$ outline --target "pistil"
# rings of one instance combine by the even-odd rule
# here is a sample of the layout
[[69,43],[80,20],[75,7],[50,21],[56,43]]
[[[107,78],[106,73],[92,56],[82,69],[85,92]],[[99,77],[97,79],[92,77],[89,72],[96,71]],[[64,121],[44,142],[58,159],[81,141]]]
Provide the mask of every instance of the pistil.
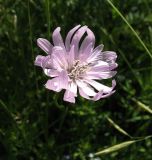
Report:
[[70,73],[68,74],[70,78],[75,79],[80,78],[78,77],[82,77],[80,76],[85,73],[89,68],[89,65],[87,64],[81,64],[79,60],[75,61],[75,62],[72,68],[71,69]]

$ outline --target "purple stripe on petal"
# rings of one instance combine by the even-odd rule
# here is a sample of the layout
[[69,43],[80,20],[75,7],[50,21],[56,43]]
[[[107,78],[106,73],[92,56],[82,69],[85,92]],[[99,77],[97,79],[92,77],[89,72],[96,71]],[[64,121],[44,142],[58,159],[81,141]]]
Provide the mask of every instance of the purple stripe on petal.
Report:
[[81,45],[81,50],[84,50],[88,45],[88,44],[92,43],[92,44],[94,48],[95,42],[95,37],[92,31],[88,28],[87,29],[87,34],[88,34],[84,40],[83,41]]
[[56,46],[54,48],[53,46],[52,53],[52,57],[54,57],[59,63],[62,68],[63,69],[67,69],[68,67],[67,59],[67,55],[66,54],[64,49],[63,51],[63,48]]
[[100,58],[102,59],[100,60],[107,61],[109,62],[110,61],[115,61],[117,57],[116,53],[112,51],[104,51],[103,53],[102,51]]
[[42,62],[41,66],[43,67],[41,68],[50,68],[52,64],[52,60],[51,59],[49,54],[47,57],[46,55]]
[[59,88],[66,89],[68,89],[68,82],[69,78],[67,72],[64,70],[59,73],[59,78],[58,76],[59,80]]
[[52,55],[51,58],[52,58],[53,68],[59,71],[60,71],[64,70],[62,69],[62,65],[59,59],[57,59],[59,58],[54,55]]
[[74,50],[75,48],[75,56],[77,60],[78,56],[79,51],[78,53],[79,49],[79,44],[82,37],[86,31],[87,30],[87,26],[84,26],[79,29],[77,31],[74,35],[72,39],[71,46],[74,45],[75,46]]
[[80,28],[81,25],[77,25],[77,26],[70,30],[67,35],[66,38],[65,42],[66,50],[69,51],[71,46],[70,44],[71,40],[72,37],[75,31],[79,28]]
[[92,72],[99,72],[110,71],[110,68],[108,64],[107,65],[99,66],[92,67],[90,70]]
[[98,72],[92,71],[88,71],[86,74],[87,79],[88,77],[92,77],[92,79],[98,79],[96,78],[102,79],[106,79],[111,78],[118,72],[114,71],[106,71]]
[[53,45],[47,40],[43,38],[38,38],[37,41],[37,45],[44,51],[48,54],[51,54],[52,49]]
[[[110,71],[116,68],[118,65],[117,63],[109,63],[105,62],[103,63],[97,63],[97,65],[93,66],[92,67],[90,70],[92,72],[103,72]],[[101,61],[100,60],[100,62],[101,62]],[[102,60],[102,62],[103,62],[103,61]]]
[[87,47],[86,45],[86,48],[81,49],[80,47],[79,55],[79,59],[82,61],[86,61],[86,60],[90,55],[93,49],[93,44],[91,43],[89,43]]
[[89,63],[93,62],[97,63],[101,54],[101,52],[103,49],[104,45],[102,44],[100,45],[93,50],[91,55],[88,56],[87,62]]
[[68,67],[71,68],[72,68],[73,64],[74,64],[75,58],[74,45],[73,45],[70,50],[69,53],[70,54],[67,54]]

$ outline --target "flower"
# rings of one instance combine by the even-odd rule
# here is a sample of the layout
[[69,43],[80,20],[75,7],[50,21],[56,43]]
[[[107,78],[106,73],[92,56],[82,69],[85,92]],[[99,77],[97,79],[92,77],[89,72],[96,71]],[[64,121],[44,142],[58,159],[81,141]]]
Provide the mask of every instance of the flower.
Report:
[[87,26],[82,26],[78,25],[70,30],[67,35],[65,41],[65,45],[60,33],[60,27],[57,27],[54,31],[52,37],[54,46],[47,40],[42,38],[38,38],[37,43],[42,50],[48,54],[45,56],[38,55],[35,61],[35,65],[41,67],[46,75],[50,78],[45,85],[47,89],[59,92],[63,89],[65,89],[64,97],[64,101],[69,101],[67,102],[75,103],[75,99],[77,96],[77,91],[83,97],[90,100],[96,101],[102,98],[108,97],[115,92],[114,88],[116,84],[115,80],[112,80],[112,87],[109,87],[100,83],[99,80],[111,78],[117,73],[113,70],[117,67],[117,63],[115,63],[117,56],[115,52],[111,51],[103,51],[103,46],[102,44],[94,48],[95,42],[95,37],[93,33]]

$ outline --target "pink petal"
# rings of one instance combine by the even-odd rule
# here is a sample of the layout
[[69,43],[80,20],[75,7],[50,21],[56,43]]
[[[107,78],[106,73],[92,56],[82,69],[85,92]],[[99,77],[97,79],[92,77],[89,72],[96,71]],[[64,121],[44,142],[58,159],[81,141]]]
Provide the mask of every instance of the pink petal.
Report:
[[107,66],[108,68],[109,64],[107,62],[103,61],[98,61],[93,65],[92,66],[91,70],[95,68],[102,67],[106,67]]
[[49,54],[47,57],[46,55],[42,62],[41,66],[43,67],[41,68],[51,68],[52,64],[52,60],[50,56]]
[[52,59],[51,61],[50,55],[46,56],[42,56],[38,55],[36,58],[35,63],[35,65],[39,66],[43,68],[51,68],[52,66]]
[[82,88],[79,88],[79,92],[81,96],[87,99],[95,101],[99,100],[99,99],[108,97],[114,93],[116,91],[114,90],[113,90],[116,84],[115,80],[113,80],[112,83],[111,91],[106,93],[105,94],[103,90],[102,90],[97,93],[96,94],[93,98],[91,98],[86,94]]
[[92,51],[92,54],[88,56],[87,62],[90,63],[96,62],[94,63],[98,62],[99,58],[98,58],[101,54],[102,49],[103,50],[104,45],[102,44],[98,46]]
[[95,37],[92,31],[88,28],[87,29],[87,34],[88,34],[84,40],[83,41],[81,45],[81,50],[83,51],[88,45],[88,44],[92,43],[93,48],[94,47],[95,41]]
[[53,56],[52,57],[53,68],[60,72],[64,69],[62,68],[59,60],[57,60],[59,59]]
[[99,72],[110,71],[110,69],[109,65],[104,65],[102,66],[96,66],[91,68],[90,71],[91,72]]
[[57,61],[61,68],[63,69],[67,69],[68,65],[67,60],[67,56],[65,52],[65,50],[63,50],[63,48],[56,46],[54,48],[53,46],[52,53],[52,58],[56,61]]
[[101,91],[102,89],[103,93],[108,93],[112,91],[112,88],[110,87],[108,87],[96,81],[88,79],[89,80],[86,80],[84,81],[88,83],[97,90],[100,91]]
[[60,92],[61,90],[61,88],[59,88],[59,80],[58,77],[54,78],[50,80],[49,79],[45,85],[46,88],[50,90],[52,90],[56,92]]
[[67,91],[68,90],[73,93],[76,98],[77,94],[77,86],[75,82],[71,81],[72,82],[69,82],[68,87]]
[[114,69],[118,66],[116,63],[110,63],[110,64],[106,62],[101,61],[97,61],[99,62],[95,65],[91,67],[93,68],[90,69],[91,73],[92,71],[95,72],[101,72],[110,71]]
[[42,38],[38,38],[37,41],[37,45],[44,51],[49,54],[51,54],[52,49],[53,45],[47,40]]
[[63,100],[66,101],[73,103],[75,103],[75,98],[74,93],[68,90],[66,90],[64,96]]
[[76,80],[76,84],[77,84],[79,88],[81,88],[82,91],[88,96],[95,96],[96,94],[96,93],[92,87],[86,83],[81,80]]
[[68,82],[69,78],[67,73],[64,69],[62,72],[60,72],[58,79],[59,77],[59,88],[66,89],[68,89]]
[[86,74],[87,79],[106,79],[111,78],[118,72],[114,71],[108,71],[102,72],[88,71]]
[[77,25],[77,26],[70,30],[67,35],[66,38],[65,42],[66,50],[69,51],[71,46],[70,44],[71,40],[72,37],[74,33],[81,25]]
[[72,39],[71,46],[74,45],[75,46],[74,50],[75,48],[75,57],[77,60],[78,56],[79,51],[78,53],[79,47],[79,43],[82,37],[86,31],[87,30],[87,26],[84,26],[79,29],[78,30],[74,35]]
[[100,97],[101,99],[103,95],[103,91],[101,91],[97,93],[92,99],[92,100],[96,101],[100,99]]
[[68,87],[68,76],[66,72],[67,71],[61,71],[63,72],[59,73],[59,76],[47,81],[47,83],[45,85],[46,88],[50,90],[52,90],[58,92],[59,92],[63,89],[67,89]]
[[103,53],[102,51],[100,58],[101,56],[101,60],[106,61],[115,61],[117,57],[116,53],[112,51],[104,51]]
[[92,99],[92,100],[96,101],[102,98],[104,98],[108,97],[114,93],[116,91],[114,90],[113,90],[116,85],[116,81],[114,80],[113,79],[112,84],[111,91],[109,93],[105,94],[104,93],[103,91],[98,92]]
[[112,70],[118,67],[118,64],[116,63],[111,63],[109,64],[110,70]]
[[57,70],[53,69],[44,69],[44,73],[48,76],[51,77],[55,77],[59,76],[59,72]]
[[68,67],[71,68],[73,66],[75,59],[74,46],[75,45],[73,45],[70,50],[69,53],[70,54],[67,54]]
[[64,50],[65,48],[62,37],[60,33],[60,29],[61,31],[60,27],[57,27],[54,31],[52,35],[53,42],[55,46],[61,46]]
[[89,43],[88,46],[85,46],[87,47],[82,50],[80,47],[79,55],[79,59],[82,61],[86,61],[86,60],[90,55],[93,49],[93,44],[91,43]]
[[105,94],[104,95],[102,91],[98,92],[96,96],[94,96],[94,98],[92,100],[96,101],[102,98],[106,98],[110,96],[114,93],[115,93],[115,90],[109,93]]
[[84,92],[82,88],[79,88],[79,93],[82,97],[90,100],[91,98]]
[[35,60],[34,64],[37,66],[38,66],[42,67],[42,63],[45,57],[45,56],[38,55]]
[[104,46],[105,45],[101,44],[100,45],[96,47],[93,51],[94,54],[97,54],[103,50]]

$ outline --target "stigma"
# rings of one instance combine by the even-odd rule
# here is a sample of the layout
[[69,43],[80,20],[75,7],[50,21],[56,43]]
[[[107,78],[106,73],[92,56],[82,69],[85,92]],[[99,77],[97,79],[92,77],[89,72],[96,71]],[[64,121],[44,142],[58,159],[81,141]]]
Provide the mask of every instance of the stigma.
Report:
[[68,74],[71,79],[77,79],[83,77],[81,76],[87,72],[85,71],[88,71],[90,67],[89,68],[89,64],[84,64],[79,61],[81,60],[76,60],[74,63],[74,64],[71,69],[70,68],[69,74]]

